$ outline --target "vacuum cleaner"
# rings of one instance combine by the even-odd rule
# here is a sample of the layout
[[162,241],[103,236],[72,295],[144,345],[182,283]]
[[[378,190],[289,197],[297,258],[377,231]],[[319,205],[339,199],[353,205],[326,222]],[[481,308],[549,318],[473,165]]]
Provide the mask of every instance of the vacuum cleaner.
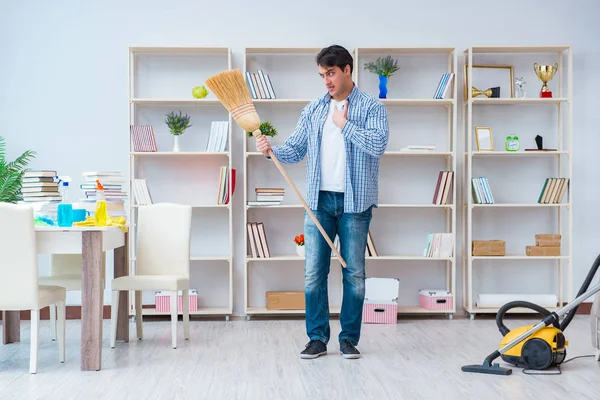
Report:
[[[600,291],[600,283],[588,289],[600,265],[600,254],[596,259],[575,299],[555,312],[551,312],[545,308],[533,303],[525,301],[516,301],[510,302],[501,307],[496,316],[496,323],[503,337],[498,349],[486,357],[482,365],[467,365],[460,368],[464,372],[468,372],[501,375],[509,375],[513,372],[511,368],[503,367],[493,361],[499,357],[507,363],[523,368],[535,370],[542,370],[559,365],[566,359],[566,347],[569,342],[565,339],[564,332],[575,315],[579,305],[588,298]],[[510,331],[504,324],[504,316],[511,308],[528,308],[545,316],[538,324],[525,326]],[[566,315],[561,324],[560,318]]]

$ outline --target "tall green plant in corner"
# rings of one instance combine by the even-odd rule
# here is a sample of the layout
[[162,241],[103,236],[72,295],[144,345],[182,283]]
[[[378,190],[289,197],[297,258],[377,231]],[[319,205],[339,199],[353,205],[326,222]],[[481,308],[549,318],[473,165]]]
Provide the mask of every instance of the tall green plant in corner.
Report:
[[6,159],[6,145],[3,137],[0,136],[0,202],[15,203],[22,200],[22,196],[21,192],[23,176],[30,161],[35,157],[36,153],[30,150],[27,150],[13,161],[9,162]]

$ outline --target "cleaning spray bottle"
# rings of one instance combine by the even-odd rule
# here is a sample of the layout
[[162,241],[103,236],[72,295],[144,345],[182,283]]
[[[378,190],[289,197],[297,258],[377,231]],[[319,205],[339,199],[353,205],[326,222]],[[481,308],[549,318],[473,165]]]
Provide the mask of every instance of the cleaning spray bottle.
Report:
[[95,218],[96,226],[107,226],[107,221],[108,217],[107,212],[107,208],[104,190],[104,188],[98,179],[96,181],[96,205]]

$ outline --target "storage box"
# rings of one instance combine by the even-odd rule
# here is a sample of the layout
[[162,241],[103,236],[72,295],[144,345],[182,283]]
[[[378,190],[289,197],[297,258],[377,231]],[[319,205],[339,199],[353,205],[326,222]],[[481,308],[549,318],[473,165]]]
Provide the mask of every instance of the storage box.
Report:
[[[170,291],[160,291],[155,293],[155,308],[156,312],[170,312]],[[197,290],[189,290],[189,311],[197,311],[198,307],[198,295]],[[180,314],[183,310],[183,299],[182,292],[181,289],[178,293],[178,311]]]
[[560,246],[526,246],[526,256],[560,256]]
[[450,291],[444,290],[435,290],[423,289],[419,291],[419,301],[420,307],[428,310],[451,311],[453,308],[453,296]]
[[501,240],[493,240],[481,241],[474,240],[472,243],[472,256],[506,256],[505,242]]
[[305,295],[303,291],[266,291],[266,308],[269,310],[305,310]]
[[365,280],[365,300],[363,306],[363,323],[382,324],[397,324],[398,303],[397,305],[399,287],[399,280],[395,278],[380,278],[370,277]]
[[561,235],[559,234],[536,234],[535,236],[536,242],[536,246],[545,247],[551,247],[560,246],[561,244]]

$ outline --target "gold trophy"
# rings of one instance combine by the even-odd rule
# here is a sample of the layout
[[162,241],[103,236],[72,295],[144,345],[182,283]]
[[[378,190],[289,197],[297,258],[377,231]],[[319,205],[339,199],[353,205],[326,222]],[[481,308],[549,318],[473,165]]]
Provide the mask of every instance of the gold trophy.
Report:
[[552,98],[552,91],[548,88],[547,83],[552,79],[558,68],[558,64],[556,62],[554,66],[548,65],[539,65],[536,63],[534,63],[534,71],[539,79],[543,82],[543,85],[540,92],[540,98]]
[[495,87],[489,88],[486,90],[481,90],[476,88],[472,86],[472,98],[476,97],[480,95],[484,95],[488,97],[489,98],[499,98],[500,96],[500,87]]

